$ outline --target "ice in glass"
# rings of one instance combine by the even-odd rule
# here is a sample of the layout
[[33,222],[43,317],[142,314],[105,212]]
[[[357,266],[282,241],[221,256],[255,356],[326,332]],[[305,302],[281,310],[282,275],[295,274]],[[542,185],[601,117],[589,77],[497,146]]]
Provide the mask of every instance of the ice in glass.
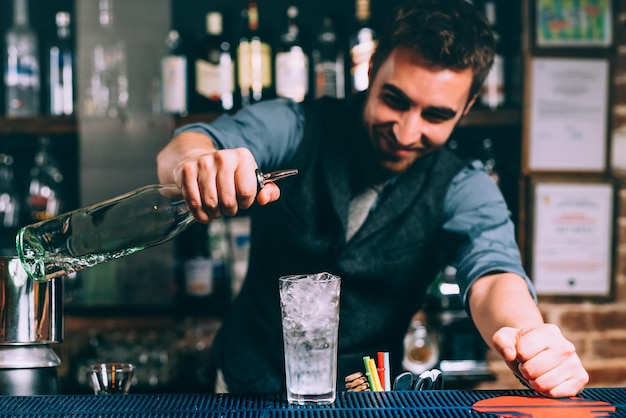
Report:
[[339,314],[340,277],[327,273],[285,276],[279,279],[285,362],[287,397],[288,402],[298,404],[319,404],[334,403],[336,395],[337,349]]

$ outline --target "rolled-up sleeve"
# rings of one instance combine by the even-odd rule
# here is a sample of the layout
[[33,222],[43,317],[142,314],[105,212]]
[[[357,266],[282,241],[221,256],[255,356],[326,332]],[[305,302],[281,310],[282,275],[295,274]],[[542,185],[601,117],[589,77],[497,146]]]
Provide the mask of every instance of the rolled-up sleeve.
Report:
[[481,162],[475,161],[460,172],[453,180],[446,195],[444,203],[444,213],[447,219],[443,227],[446,232],[451,234],[451,241],[455,243],[452,265],[457,269],[456,277],[464,304],[467,305],[468,290],[474,281],[487,274],[499,272],[514,273],[526,279],[531,295],[536,299],[534,288],[522,265],[519,249],[515,237],[514,225],[510,217],[510,212],[498,187],[485,172]]
[[204,133],[210,136],[218,149],[227,149],[244,147],[249,149],[261,169],[268,170],[279,168],[282,163],[293,156],[303,137],[304,121],[304,115],[301,105],[288,99],[276,99],[246,107],[233,115],[222,115],[210,124],[204,123],[197,123],[186,125],[174,131],[174,135],[187,131]]

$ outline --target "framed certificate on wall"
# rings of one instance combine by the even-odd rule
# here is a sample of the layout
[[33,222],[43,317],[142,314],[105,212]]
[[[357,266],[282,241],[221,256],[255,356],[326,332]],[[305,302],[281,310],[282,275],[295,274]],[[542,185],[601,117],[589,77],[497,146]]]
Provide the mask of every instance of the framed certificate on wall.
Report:
[[549,172],[604,173],[607,169],[607,158],[609,99],[609,60],[604,58],[544,58],[534,57],[531,63],[531,86],[529,90],[529,121],[524,148],[524,171],[528,173]]
[[608,181],[546,181],[532,182],[532,234],[531,275],[538,294],[551,295],[610,296],[612,287],[612,272],[614,225],[614,184]]

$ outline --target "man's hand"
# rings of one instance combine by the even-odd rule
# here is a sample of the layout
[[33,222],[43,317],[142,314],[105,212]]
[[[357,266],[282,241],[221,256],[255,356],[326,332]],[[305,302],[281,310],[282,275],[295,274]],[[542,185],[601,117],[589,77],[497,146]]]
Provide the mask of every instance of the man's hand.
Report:
[[269,181],[259,192],[256,174],[257,164],[251,152],[244,148],[216,150],[211,139],[206,135],[194,132],[183,132],[174,138],[157,156],[157,166],[160,183],[175,183],[181,190],[185,200],[195,218],[202,223],[226,216],[233,216],[241,209],[248,209],[255,201],[261,205],[265,205],[278,199],[280,195],[280,188]]
[[498,330],[493,337],[493,346],[502,356],[511,370],[523,381],[527,383],[531,388],[546,396],[555,397],[564,397],[575,396],[580,393],[589,380],[589,377],[576,353],[574,345],[565,338],[557,326],[549,324],[543,324],[538,326],[520,329],[505,327]]

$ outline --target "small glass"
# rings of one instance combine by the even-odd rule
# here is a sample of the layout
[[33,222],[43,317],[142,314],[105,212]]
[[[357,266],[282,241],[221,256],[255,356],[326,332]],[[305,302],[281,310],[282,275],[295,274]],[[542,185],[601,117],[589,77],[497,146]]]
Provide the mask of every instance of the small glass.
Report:
[[133,364],[127,363],[120,363],[110,362],[108,363],[99,363],[91,365],[89,368],[90,381],[95,394],[97,395],[120,394],[128,394],[135,368]]
[[327,273],[285,276],[279,279],[285,362],[287,398],[289,403],[304,405],[311,404],[329,404],[334,402],[336,397],[337,361],[337,348],[339,312],[340,277]]

